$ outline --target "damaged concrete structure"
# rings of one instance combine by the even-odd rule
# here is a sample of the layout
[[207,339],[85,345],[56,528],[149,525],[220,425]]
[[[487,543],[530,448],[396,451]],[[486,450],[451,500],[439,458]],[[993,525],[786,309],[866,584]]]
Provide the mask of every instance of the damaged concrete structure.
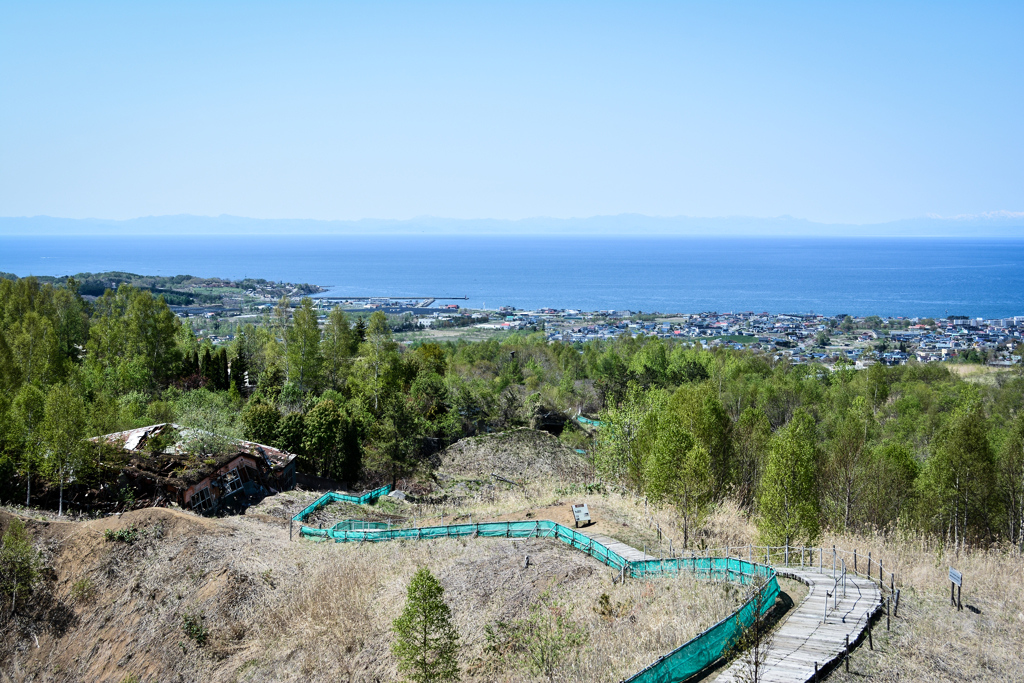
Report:
[[172,423],[165,423],[104,435],[90,440],[126,450],[130,456],[118,480],[122,486],[129,485],[141,496],[152,498],[152,505],[157,506],[173,503],[201,514],[226,514],[242,512],[268,495],[294,488],[296,483],[296,456],[262,444],[221,437],[199,430],[188,429]]

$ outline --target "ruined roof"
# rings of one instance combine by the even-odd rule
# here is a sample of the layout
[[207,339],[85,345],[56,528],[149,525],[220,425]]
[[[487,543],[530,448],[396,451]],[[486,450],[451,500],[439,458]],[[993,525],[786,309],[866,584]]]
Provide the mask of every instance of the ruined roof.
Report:
[[[262,460],[271,469],[282,469],[297,456],[267,445],[236,439],[229,439],[231,449],[223,455],[213,458],[215,464],[203,463],[196,470],[182,471],[181,465],[187,459],[184,444],[190,433],[210,434],[201,430],[196,430],[172,423],[163,423],[94,437],[90,441],[97,443],[101,442],[120,447],[136,456],[131,458],[131,469],[137,468],[152,475],[160,474],[171,483],[200,480],[240,454],[246,454]],[[172,444],[162,444],[160,450],[154,453],[147,448],[151,440],[172,430],[177,432],[177,439]]]

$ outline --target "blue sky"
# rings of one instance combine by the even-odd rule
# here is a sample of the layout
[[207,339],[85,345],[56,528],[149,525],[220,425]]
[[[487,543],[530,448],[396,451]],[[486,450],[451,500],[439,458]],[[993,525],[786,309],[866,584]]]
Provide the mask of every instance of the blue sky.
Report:
[[931,214],[952,215],[1024,210],[1024,15],[1024,3],[629,3],[246,2],[44,3],[3,1],[0,13],[0,216],[42,215],[111,218],[179,214],[322,219],[403,218],[424,215],[464,218],[577,217],[608,214],[794,216],[822,222],[878,222]]

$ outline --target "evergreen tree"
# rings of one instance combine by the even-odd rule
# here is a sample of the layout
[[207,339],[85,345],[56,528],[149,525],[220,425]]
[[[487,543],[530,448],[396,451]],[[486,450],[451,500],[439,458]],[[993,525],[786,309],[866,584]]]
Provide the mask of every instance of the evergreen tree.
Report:
[[216,373],[214,368],[209,346],[205,346],[202,351],[200,358],[200,372],[202,376],[206,381],[207,386],[211,389],[215,389],[216,385]]
[[227,351],[226,347],[221,347],[217,353],[216,368],[217,389],[223,391],[227,391],[230,387]]
[[412,683],[429,683],[459,680],[459,668],[457,660],[459,635],[453,622],[450,609],[444,601],[444,590],[439,582],[426,567],[418,570],[409,584],[406,603],[401,616],[392,623],[396,641],[391,648],[398,661],[398,668]]
[[244,354],[240,353],[230,362],[229,374],[231,384],[241,393],[245,385],[245,374],[247,370],[245,360]]

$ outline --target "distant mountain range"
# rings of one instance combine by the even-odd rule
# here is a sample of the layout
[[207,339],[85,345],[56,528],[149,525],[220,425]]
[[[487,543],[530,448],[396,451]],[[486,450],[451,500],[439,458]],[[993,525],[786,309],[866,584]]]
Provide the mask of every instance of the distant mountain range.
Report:
[[1001,212],[976,215],[948,217],[931,216],[874,224],[824,224],[786,216],[774,218],[733,217],[704,218],[694,217],[655,217],[633,214],[564,219],[539,217],[519,220],[480,219],[456,219],[421,217],[406,220],[366,219],[353,221],[298,219],[258,219],[223,215],[215,217],[186,215],[145,217],[123,220],[57,218],[45,216],[21,217],[0,217],[0,236],[29,235],[41,236],[140,235],[483,235],[678,236],[900,237],[1024,238],[1024,213]]

